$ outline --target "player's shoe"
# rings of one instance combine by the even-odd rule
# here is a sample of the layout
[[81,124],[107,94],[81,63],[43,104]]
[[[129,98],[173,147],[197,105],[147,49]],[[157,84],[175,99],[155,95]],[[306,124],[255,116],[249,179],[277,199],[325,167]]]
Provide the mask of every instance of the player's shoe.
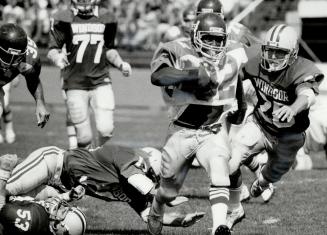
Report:
[[163,224],[163,215],[154,214],[156,213],[153,210],[153,208],[151,208],[149,213],[148,218],[147,225],[149,233],[153,235],[160,235],[162,230]]
[[231,235],[231,232],[228,226],[226,225],[219,225],[221,226],[217,226],[219,227],[215,230],[214,235]]
[[250,200],[250,193],[246,185],[244,184],[242,184],[241,189],[240,202],[246,202]]
[[6,129],[5,138],[5,139],[8,144],[10,144],[14,143],[16,139],[16,135],[13,129]]
[[238,223],[242,221],[245,217],[245,213],[242,205],[240,204],[241,205],[237,208],[231,211],[228,211],[227,216],[227,223],[226,221],[227,226],[231,229]]
[[272,183],[269,183],[268,188],[267,188],[262,192],[261,196],[264,202],[267,203],[269,202],[272,197],[274,193],[274,187]]
[[265,190],[269,188],[269,184],[266,186],[262,186],[259,184],[259,180],[257,178],[252,184],[250,189],[250,193],[251,197],[255,197],[254,198],[261,196],[264,191]]

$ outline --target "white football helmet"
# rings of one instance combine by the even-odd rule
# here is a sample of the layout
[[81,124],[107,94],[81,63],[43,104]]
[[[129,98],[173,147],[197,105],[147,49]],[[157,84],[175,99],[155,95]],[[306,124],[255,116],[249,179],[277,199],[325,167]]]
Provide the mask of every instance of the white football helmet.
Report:
[[86,219],[84,214],[82,211],[75,207],[70,207],[66,214],[64,219],[63,220],[58,222],[54,222],[53,229],[56,235],[84,235],[86,230]]
[[293,63],[297,58],[299,47],[299,38],[297,32],[291,27],[284,24],[279,24],[281,25],[276,25],[271,28],[267,33],[264,39],[262,47],[262,53],[261,64],[262,68],[263,68],[269,72],[279,71],[285,68]]

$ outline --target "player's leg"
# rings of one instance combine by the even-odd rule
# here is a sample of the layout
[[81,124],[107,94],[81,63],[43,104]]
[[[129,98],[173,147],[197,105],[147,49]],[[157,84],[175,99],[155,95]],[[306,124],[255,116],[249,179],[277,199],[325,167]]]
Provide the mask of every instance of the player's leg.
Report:
[[192,155],[198,145],[194,130],[187,130],[179,128],[175,126],[171,126],[172,130],[172,134],[169,137],[165,145],[162,154],[161,169],[160,178],[161,176],[160,186],[153,200],[152,206],[150,211],[148,223],[148,228],[151,234],[160,234],[162,227],[163,216],[165,209],[165,204],[175,199],[183,183],[189,169],[192,159],[187,159],[187,157]]
[[69,113],[71,120],[75,127],[77,136],[78,147],[90,147],[92,140],[92,131],[90,123],[89,108],[89,98],[90,92],[85,90],[66,90],[67,100],[67,105]]
[[16,195],[27,194],[36,188],[44,184],[53,184],[60,179],[60,173],[62,168],[63,160],[62,154],[63,150],[57,147],[53,146],[46,147],[40,148],[33,152],[25,159],[19,164],[15,167],[10,178],[9,179],[7,184],[6,189],[9,195]]
[[245,215],[244,211],[241,204],[242,181],[242,177],[240,169],[240,165],[257,154],[264,150],[265,146],[265,137],[261,130],[251,117],[249,119],[237,134],[232,140],[232,154],[231,158],[229,162],[231,171],[230,174],[231,185],[230,186],[230,193],[229,210],[227,220],[227,225],[231,228],[242,219]]
[[[3,114],[4,108],[4,92],[3,88],[0,88],[0,130],[2,129],[1,122],[1,118]],[[3,135],[0,132],[0,143],[3,143],[4,141]]]
[[100,86],[92,91],[91,100],[91,107],[93,108],[95,119],[96,126],[99,136],[99,145],[102,145],[112,137],[114,126],[114,111],[115,105],[114,96],[111,84]]
[[69,145],[69,149],[73,149],[77,148],[77,137],[75,127],[73,123],[69,114],[67,102],[67,96],[65,90],[62,90],[62,94],[66,108],[66,127],[68,139]]
[[6,142],[10,144],[14,142],[16,138],[16,135],[13,129],[13,117],[11,109],[9,103],[10,95],[11,83],[7,83],[3,88],[4,92],[4,106],[3,117],[5,129],[5,138]]
[[18,160],[17,155],[9,154],[5,154],[7,155],[0,156],[0,210],[4,205],[6,200],[6,196],[7,196],[5,188],[8,180],[10,176],[12,171],[16,165]]
[[[270,141],[273,145],[273,149],[270,151],[268,151],[268,160],[266,165],[262,168],[259,176],[257,180],[255,180],[251,186],[250,192],[252,196],[256,197],[262,194],[263,191],[268,187],[270,183],[274,183],[280,180],[283,175],[288,172],[294,163],[296,159],[296,155],[299,149],[303,146],[305,139],[305,133],[286,133],[275,139]],[[273,136],[269,138],[274,138]]]
[[[211,185],[209,191],[209,199],[211,206],[213,225],[212,231],[215,235],[218,231],[222,230],[219,234],[228,234],[229,229],[226,225],[226,219],[228,207],[230,179],[229,178],[229,169],[228,160],[230,155],[230,151],[227,133],[223,126],[220,131],[216,134],[205,140],[198,150],[196,155],[199,162],[205,169],[211,181]],[[226,229],[226,233],[221,232]]]

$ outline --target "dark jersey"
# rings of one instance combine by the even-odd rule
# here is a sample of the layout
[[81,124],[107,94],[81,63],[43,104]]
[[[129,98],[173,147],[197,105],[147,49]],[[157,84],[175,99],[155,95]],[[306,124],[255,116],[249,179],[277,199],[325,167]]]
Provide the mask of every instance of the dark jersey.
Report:
[[62,49],[65,44],[68,56],[69,66],[62,70],[62,76],[64,79],[63,89],[93,89],[98,86],[110,82],[108,67],[108,62],[106,58],[106,51],[109,49],[114,47],[114,41],[117,27],[117,23],[114,15],[110,12],[100,9],[99,16],[84,17],[79,15],[75,15],[69,8],[68,10],[60,11],[53,15],[50,37],[50,49]]
[[2,224],[5,235],[18,235],[22,234],[27,235],[52,235],[49,224],[49,217],[45,209],[40,205],[36,203],[29,201],[13,201],[8,203],[0,210],[0,223]]
[[86,194],[108,201],[121,201],[129,203],[138,213],[142,211],[148,206],[148,197],[143,195],[127,182],[127,179],[134,174],[144,174],[144,170],[136,164],[139,160],[139,156],[145,156],[148,154],[140,150],[136,150],[119,146],[104,145],[104,146],[93,151],[82,149],[78,149],[66,151],[64,159],[63,170],[61,176],[61,180],[65,187],[70,188],[79,185],[83,185],[86,189]]
[[8,70],[4,70],[0,69],[0,87],[2,87],[13,80],[16,76],[20,74],[24,76],[27,81],[33,83],[33,80],[39,80],[39,77],[41,69],[40,57],[39,56],[37,47],[33,40],[32,40],[28,38],[27,52],[24,58],[17,67],[12,67]]
[[258,54],[248,61],[242,71],[244,79],[250,79],[252,84],[255,88],[258,100],[254,110],[254,116],[262,127],[267,131],[273,134],[276,134],[286,132],[303,132],[309,125],[309,119],[308,117],[309,109],[306,109],[295,116],[294,119],[289,122],[279,120],[273,117],[272,113],[283,105],[289,105],[293,104],[297,97],[297,94],[304,88],[311,88],[317,95],[319,92],[318,86],[323,78],[323,74],[321,72],[314,64],[314,63],[304,58],[300,57],[291,65],[282,71],[269,73],[260,66],[261,56],[262,55]]

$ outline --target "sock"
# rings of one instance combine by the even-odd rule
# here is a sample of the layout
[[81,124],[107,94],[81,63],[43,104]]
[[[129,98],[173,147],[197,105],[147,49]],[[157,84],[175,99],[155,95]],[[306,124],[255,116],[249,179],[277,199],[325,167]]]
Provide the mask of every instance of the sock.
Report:
[[229,192],[230,192],[229,202],[228,207],[229,207],[228,209],[229,211],[233,211],[235,209],[239,208],[241,206],[240,197],[241,197],[242,185],[240,187],[234,188],[230,188]]
[[73,149],[77,148],[77,139],[75,127],[73,125],[67,124],[66,129],[67,127],[67,132],[69,144],[69,149]]
[[217,227],[223,224],[226,225],[226,221],[227,211],[228,207],[227,204],[229,200],[229,190],[227,187],[223,186],[215,186],[211,185],[209,192],[209,198],[211,206],[213,223],[213,234]]

